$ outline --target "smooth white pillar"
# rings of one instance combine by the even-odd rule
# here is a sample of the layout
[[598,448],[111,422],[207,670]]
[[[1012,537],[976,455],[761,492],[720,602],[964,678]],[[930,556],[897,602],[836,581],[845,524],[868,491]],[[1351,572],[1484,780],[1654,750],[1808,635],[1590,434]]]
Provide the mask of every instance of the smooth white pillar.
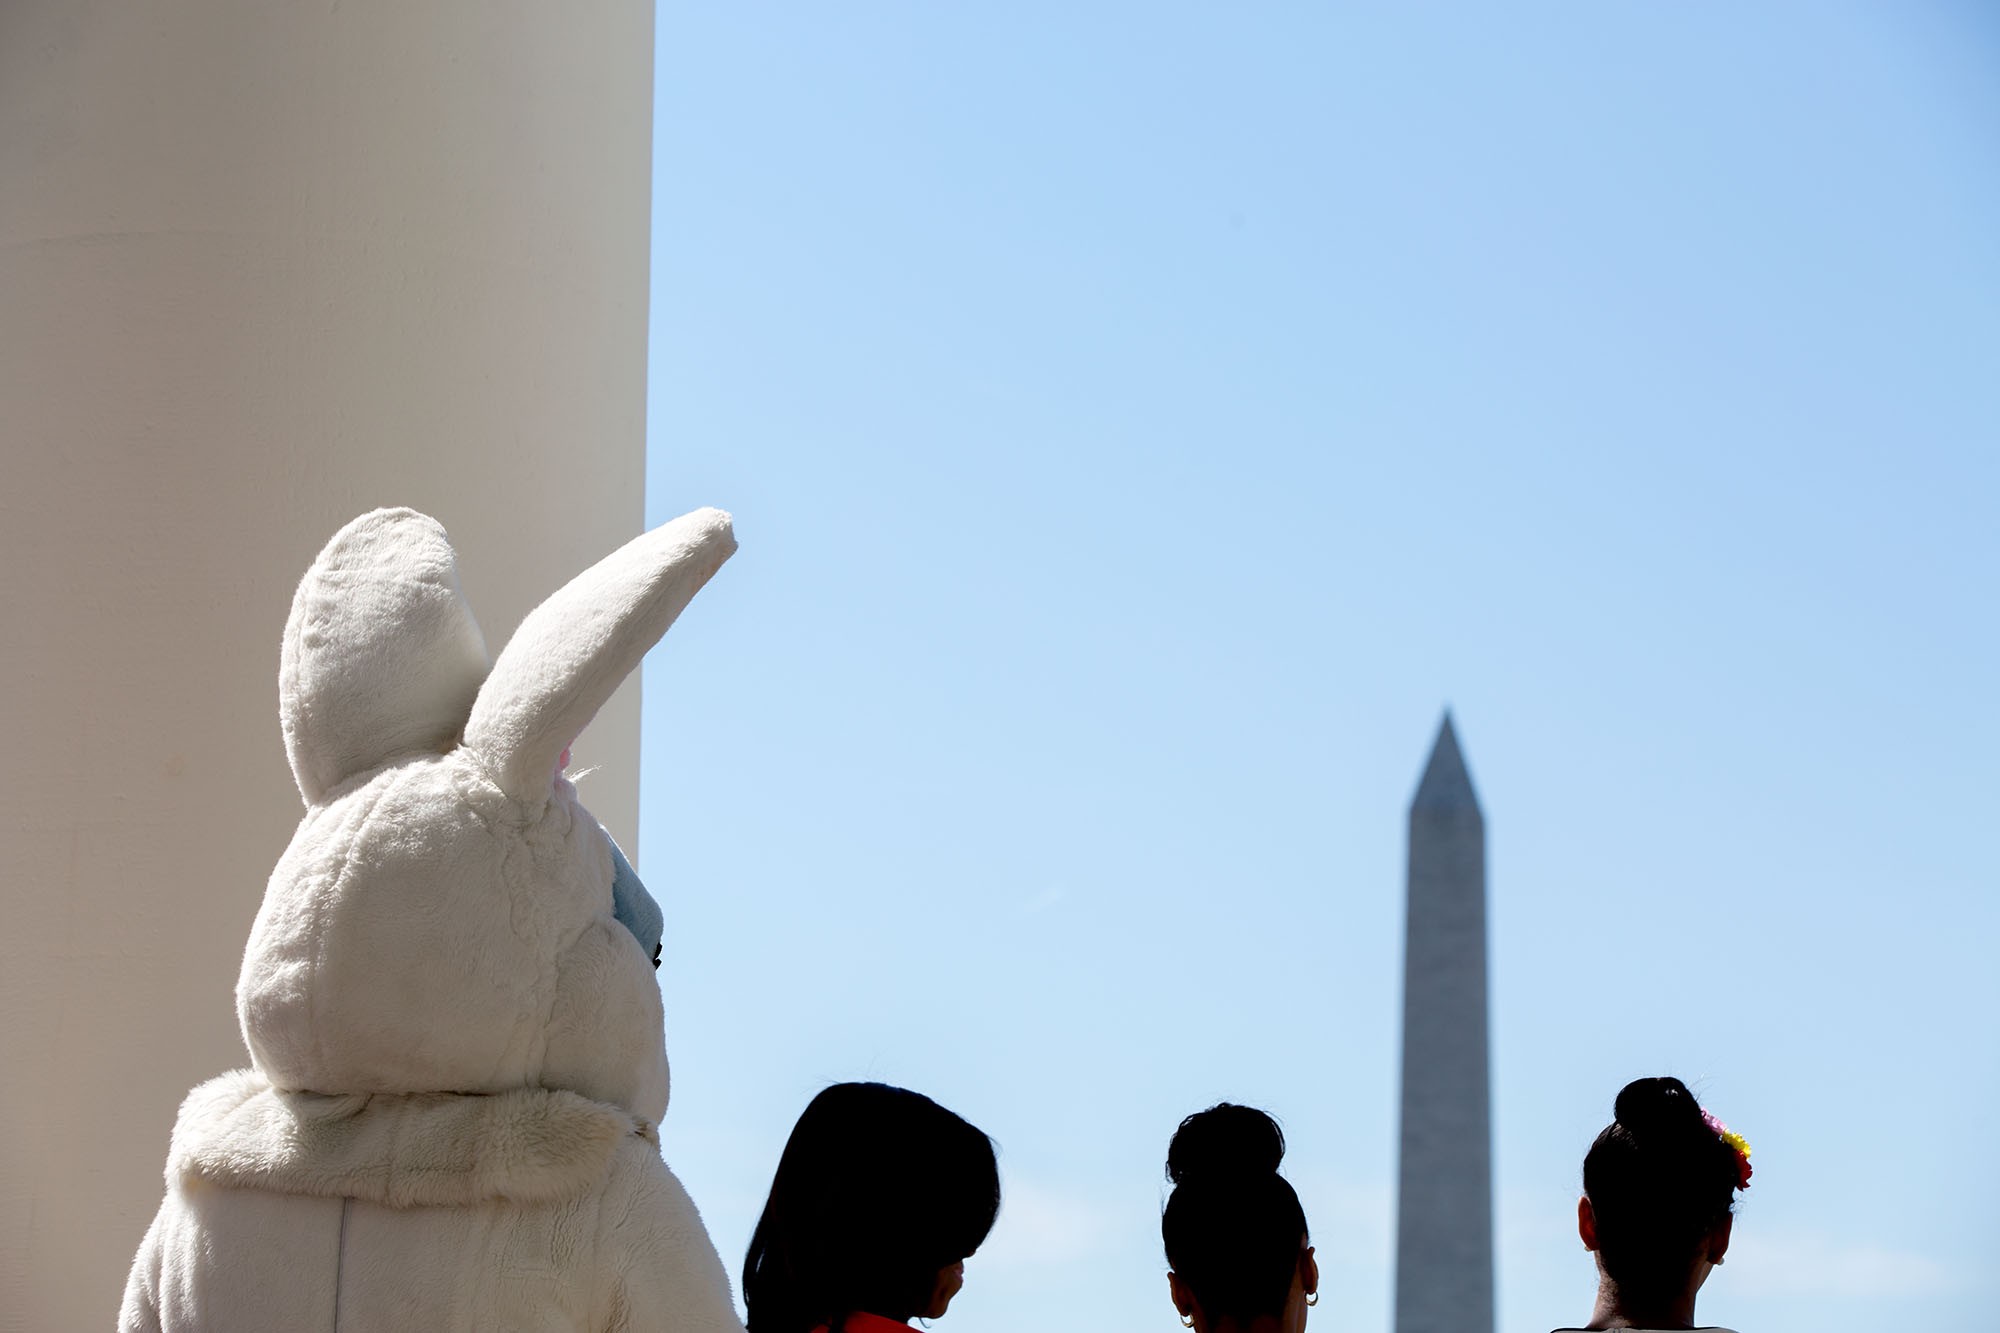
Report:
[[[0,679],[8,739],[0,796],[0,1330],[109,1327],[130,1256],[161,1193],[161,1169],[175,1106],[190,1084],[245,1061],[231,1005],[237,962],[266,877],[299,815],[274,711],[279,638],[293,583],[340,522],[375,504],[410,504],[440,517],[456,540],[467,590],[495,652],[528,606],[642,526],[653,9],[645,0],[541,4],[453,0],[352,0],[313,6],[224,1],[7,0],[0,14]],[[577,764],[600,764],[585,795],[628,846],[637,823],[637,678],[578,748]]]

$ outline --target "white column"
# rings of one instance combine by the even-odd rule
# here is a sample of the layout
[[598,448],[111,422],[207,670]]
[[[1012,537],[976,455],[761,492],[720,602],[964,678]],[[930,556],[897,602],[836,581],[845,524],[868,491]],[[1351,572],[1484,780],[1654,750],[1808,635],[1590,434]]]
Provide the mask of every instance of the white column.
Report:
[[[173,1110],[190,1084],[245,1062],[231,1002],[239,954],[269,870],[299,817],[274,710],[279,638],[293,583],[338,524],[375,504],[410,504],[440,517],[457,542],[465,584],[495,652],[528,606],[642,526],[653,7],[645,0],[539,4],[454,0],[348,0],[305,7],[236,0],[7,0],[0,10],[0,689],[8,739],[0,789],[0,1331],[109,1327],[129,1259],[157,1202]],[[637,821],[637,678],[579,748],[578,764],[602,764],[585,795],[628,846]]]

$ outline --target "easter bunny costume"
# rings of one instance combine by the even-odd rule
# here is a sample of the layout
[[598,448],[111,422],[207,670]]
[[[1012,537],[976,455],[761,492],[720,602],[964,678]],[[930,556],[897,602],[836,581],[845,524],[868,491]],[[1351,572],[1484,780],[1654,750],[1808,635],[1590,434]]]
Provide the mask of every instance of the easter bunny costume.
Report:
[[723,1268],[689,1197],[661,1159],[657,1129],[669,1096],[656,963],[661,915],[563,772],[570,743],[735,548],[727,514],[701,510],[639,537],[570,582],[529,615],[490,669],[442,527],[414,510],[377,510],[345,526],[321,553],[296,592],[282,647],[280,694],[285,745],[307,812],[271,878],[244,955],[236,1002],[253,1067],[199,1085],[184,1102],[170,1145],[165,1198],[131,1268],[120,1330],[530,1330],[740,1333]]

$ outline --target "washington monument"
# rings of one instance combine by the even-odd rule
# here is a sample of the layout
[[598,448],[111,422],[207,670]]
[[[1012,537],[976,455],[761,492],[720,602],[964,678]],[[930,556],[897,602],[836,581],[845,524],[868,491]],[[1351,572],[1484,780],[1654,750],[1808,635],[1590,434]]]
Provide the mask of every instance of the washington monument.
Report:
[[1409,810],[1395,1333],[1492,1333],[1494,1299],[1489,1107],[1484,829],[1482,815],[1448,712]]

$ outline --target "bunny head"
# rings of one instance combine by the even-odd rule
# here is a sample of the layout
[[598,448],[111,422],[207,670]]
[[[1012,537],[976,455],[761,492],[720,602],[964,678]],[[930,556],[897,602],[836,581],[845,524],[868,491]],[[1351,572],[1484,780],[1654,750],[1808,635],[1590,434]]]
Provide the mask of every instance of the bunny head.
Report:
[[528,615],[489,672],[482,636],[458,586],[454,555],[441,525],[411,509],[377,510],[346,525],[321,553],[296,592],[281,653],[281,712],[287,751],[307,813],[271,877],[245,953],[236,993],[243,1034],[259,1072],[280,1090],[328,1093],[497,1092],[526,1087],[565,1088],[656,1123],[665,1110],[668,1084],[657,966],[661,914],[563,772],[571,742],[736,547],[727,514],[703,509],[641,536],[574,579]]

